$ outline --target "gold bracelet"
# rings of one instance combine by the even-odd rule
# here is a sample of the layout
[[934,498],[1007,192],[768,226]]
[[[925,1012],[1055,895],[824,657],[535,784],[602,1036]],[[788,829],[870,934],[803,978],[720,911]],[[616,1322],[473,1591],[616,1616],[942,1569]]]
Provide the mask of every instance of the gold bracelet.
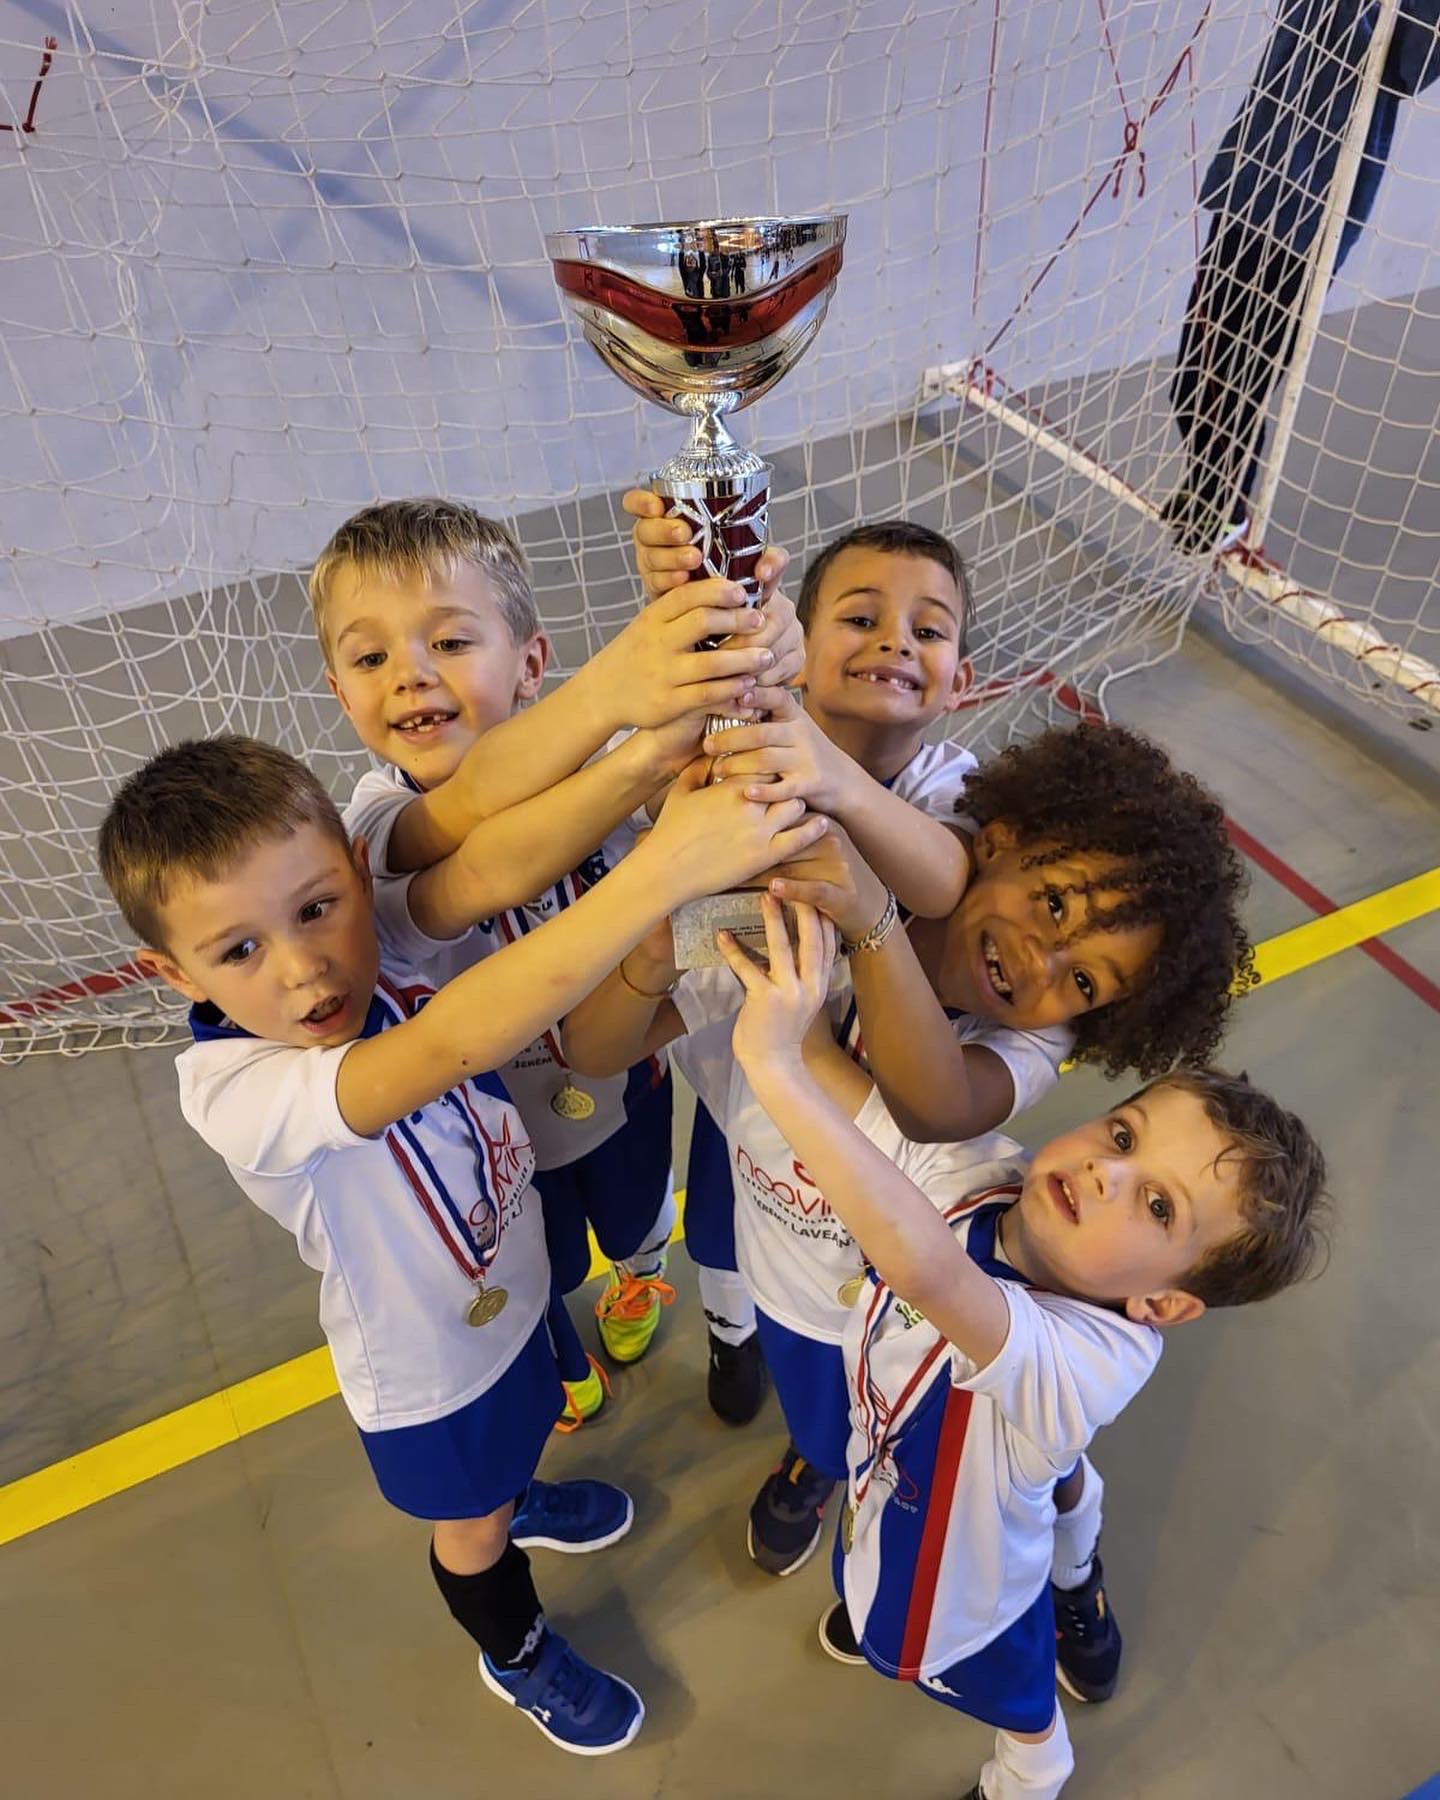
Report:
[[877,922],[860,938],[854,942],[842,941],[841,946],[842,953],[848,957],[877,950],[883,946],[893,931],[898,921],[898,905],[894,893],[887,888],[885,905]]
[[624,957],[617,966],[617,972],[624,986],[637,997],[649,1002],[654,1003],[668,997],[675,987],[679,978],[678,973],[660,993],[651,993],[640,988],[628,978],[624,968]]

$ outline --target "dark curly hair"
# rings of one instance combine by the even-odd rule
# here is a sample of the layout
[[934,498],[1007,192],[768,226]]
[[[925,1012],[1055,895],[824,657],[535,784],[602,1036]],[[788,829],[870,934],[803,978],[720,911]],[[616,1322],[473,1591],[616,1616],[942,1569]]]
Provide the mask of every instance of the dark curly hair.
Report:
[[1180,1064],[1205,1064],[1223,1036],[1232,993],[1254,984],[1253,953],[1239,911],[1247,880],[1240,858],[1230,844],[1221,805],[1192,775],[1176,769],[1163,749],[1138,733],[1116,725],[1084,723],[1072,728],[1054,728],[1008,748],[971,775],[957,810],[982,826],[1002,819],[1016,834],[1019,847],[1037,846],[1025,867],[1089,853],[1117,860],[1116,872],[1078,891],[1119,891],[1125,898],[1091,914],[1090,927],[1105,930],[1154,925],[1161,931],[1159,950],[1136,990],[1075,1020],[1076,1059],[1101,1065],[1112,1077],[1129,1068],[1150,1079]]

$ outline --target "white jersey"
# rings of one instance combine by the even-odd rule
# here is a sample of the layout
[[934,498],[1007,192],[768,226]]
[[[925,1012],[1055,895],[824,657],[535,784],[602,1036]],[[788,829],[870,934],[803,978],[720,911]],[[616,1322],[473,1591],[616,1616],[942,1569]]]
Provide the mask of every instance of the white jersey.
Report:
[[[547,1170],[573,1163],[606,1141],[625,1122],[627,1093],[632,1101],[662,1080],[667,1063],[662,1053],[621,1076],[603,1079],[570,1077],[561,1053],[558,1024],[549,1028],[499,1071],[531,1135],[538,1170]],[[635,834],[628,820],[579,868],[535,900],[478,923],[459,938],[439,943],[430,940],[427,960],[418,965],[437,988],[493,952],[553,918],[627,854]],[[408,876],[396,876],[388,866],[387,849],[395,821],[417,792],[397,769],[389,768],[362,775],[343,817],[349,833],[364,835],[370,848],[377,912],[395,936],[406,942]],[[585,1120],[564,1116],[552,1104],[567,1086],[578,1087],[596,1103],[593,1113]]]
[[[689,1035],[671,1046],[675,1062],[727,1135],[735,1193],[737,1262],[754,1299],[770,1314],[804,1336],[839,1344],[849,1309],[840,1292],[861,1269],[860,1251],[751,1093],[731,1054],[730,1033],[743,996],[736,978],[724,967],[686,971],[672,996]],[[1026,1032],[962,1013],[949,1015],[958,1040],[985,1045],[1005,1063],[1015,1090],[1012,1118],[1053,1087],[1074,1035],[1065,1027]],[[953,821],[966,776],[977,766],[972,755],[955,745],[924,746],[894,781],[891,789],[936,817]],[[836,961],[828,1004],[837,1039],[864,1065],[848,964]],[[894,1146],[908,1144],[876,1095],[856,1120],[893,1158]]]
[[951,739],[937,744],[924,744],[901,770],[885,786],[898,797],[907,801],[923,813],[949,825],[961,827],[964,823],[960,804],[968,778],[979,766],[975,755]]
[[1043,1591],[1051,1575],[1055,1481],[1070,1471],[1098,1428],[1114,1419],[1147,1380],[1160,1356],[1161,1333],[1108,1308],[1031,1288],[997,1253],[998,1223],[1019,1193],[1024,1164],[1019,1154],[971,1167],[961,1183],[932,1178],[923,1184],[973,1258],[1001,1282],[1011,1317],[1006,1341],[993,1361],[981,1370],[872,1273],[845,1329],[844,1353],[851,1408],[847,1501],[841,1524],[846,1602],[851,1622],[873,1660],[899,1679],[929,1679],[983,1648],[1018,1619]]
[[[191,1011],[196,1042],[177,1057],[182,1112],[188,1122],[225,1160],[242,1191],[295,1235],[302,1259],[321,1274],[319,1311],[344,1400],[358,1425],[369,1432],[427,1423],[467,1405],[500,1378],[531,1336],[549,1299],[549,1272],[539,1200],[531,1183],[535,1158],[522,1122],[496,1074],[478,1076],[373,1138],[359,1137],[345,1124],[335,1096],[339,1066],[351,1047],[290,1047],[251,1037],[207,1006]],[[370,1036],[414,1014],[434,989],[404,965],[382,956],[380,978],[362,1036]],[[472,1327],[466,1316],[481,1286],[506,1302],[489,1324]]]

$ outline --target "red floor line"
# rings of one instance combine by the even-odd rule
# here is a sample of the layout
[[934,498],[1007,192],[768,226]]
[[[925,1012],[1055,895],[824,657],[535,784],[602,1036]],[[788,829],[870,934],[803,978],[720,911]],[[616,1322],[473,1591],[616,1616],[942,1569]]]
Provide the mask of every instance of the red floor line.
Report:
[[[1227,818],[1227,826],[1232,842],[1239,851],[1319,916],[1332,913],[1339,907],[1297,871],[1233,820]],[[1380,939],[1369,939],[1356,946],[1434,1011],[1440,1012],[1440,985],[1430,979]]]

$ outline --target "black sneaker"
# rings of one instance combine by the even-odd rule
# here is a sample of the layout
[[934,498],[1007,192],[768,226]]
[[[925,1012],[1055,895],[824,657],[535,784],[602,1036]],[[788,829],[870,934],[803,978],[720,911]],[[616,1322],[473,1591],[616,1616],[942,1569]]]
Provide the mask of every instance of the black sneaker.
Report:
[[720,1419],[731,1425],[742,1426],[752,1421],[763,1403],[767,1386],[767,1376],[758,1332],[754,1332],[738,1345],[729,1344],[711,1331],[709,1335],[709,1364],[707,1390],[710,1407]]
[[855,1637],[845,1602],[837,1599],[819,1621],[818,1636],[821,1648],[837,1662],[863,1666],[866,1660]]
[[792,1445],[788,1445],[781,1463],[763,1485],[751,1506],[747,1531],[748,1550],[753,1562],[770,1573],[783,1578],[801,1567],[816,1550],[822,1533],[824,1507],[836,1482],[818,1473]]
[[1226,509],[1190,488],[1181,488],[1171,495],[1160,511],[1160,519],[1169,529],[1177,549],[1184,555],[1219,556],[1235,546],[1246,533],[1249,522],[1243,499],[1238,498]]
[[1122,1650],[1122,1639],[1104,1590],[1102,1562],[1097,1554],[1088,1580],[1073,1591],[1051,1586],[1056,1628],[1057,1677],[1065,1690],[1080,1702],[1099,1703],[1110,1698],[1116,1687]]

